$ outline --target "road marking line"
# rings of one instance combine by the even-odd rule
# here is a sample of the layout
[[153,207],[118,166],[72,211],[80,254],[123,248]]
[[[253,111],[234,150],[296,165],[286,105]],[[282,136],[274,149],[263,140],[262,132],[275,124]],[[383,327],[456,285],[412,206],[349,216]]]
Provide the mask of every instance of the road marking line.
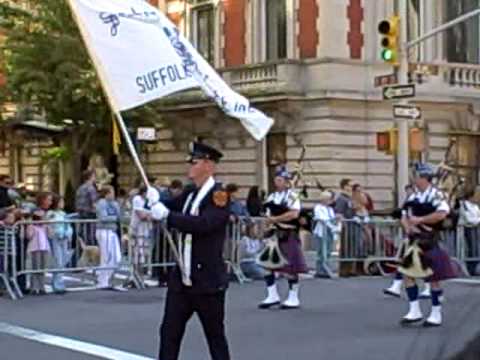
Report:
[[469,284],[480,285],[480,279],[470,279],[466,278],[462,279],[463,278],[459,278],[455,279],[450,279],[446,281],[448,282],[464,284]]
[[48,334],[2,322],[0,322],[0,333],[6,334],[46,344],[53,346],[62,348],[99,357],[104,359],[117,360],[152,360],[154,359],[143,356],[103,346],[64,337]]

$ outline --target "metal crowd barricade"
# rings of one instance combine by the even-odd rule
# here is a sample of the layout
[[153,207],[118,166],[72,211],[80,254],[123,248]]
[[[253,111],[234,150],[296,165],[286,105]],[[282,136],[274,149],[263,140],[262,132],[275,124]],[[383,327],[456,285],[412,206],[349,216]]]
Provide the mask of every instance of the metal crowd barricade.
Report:
[[[12,278],[15,279],[22,275],[31,277],[36,274],[43,274],[43,275],[60,273],[64,274],[69,273],[82,273],[83,276],[90,275],[95,278],[89,280],[89,284],[96,284],[96,272],[104,270],[113,270],[114,273],[122,271],[127,273],[127,278],[133,278],[132,264],[129,251],[122,239],[122,229],[119,222],[114,222],[118,226],[116,232],[118,236],[121,253],[121,262],[116,266],[112,267],[100,265],[101,252],[95,237],[95,230],[98,225],[108,223],[93,219],[73,219],[65,221],[23,221],[17,222],[12,229],[18,234],[17,239],[20,243],[18,256],[13,258],[12,271]],[[47,229],[60,224],[72,227],[73,231],[73,235],[67,246],[68,251],[66,265],[62,267],[57,265],[53,255],[51,238],[49,238],[50,250],[48,257],[49,260],[44,264],[36,265],[34,269],[32,265],[32,256],[28,249],[29,240],[27,236],[27,231],[28,227],[38,225],[47,227]],[[81,281],[87,281],[84,276]]]
[[458,224],[454,230],[455,236],[448,234],[441,237],[448,240],[446,248],[450,255],[457,263],[466,276],[475,275],[477,266],[480,262],[480,225],[473,226],[469,226],[462,224]]
[[15,232],[13,227],[0,225],[0,279],[2,280],[3,284],[11,299],[15,300],[22,295],[16,279],[13,275],[13,268],[15,265],[16,251]]
[[142,257],[139,244],[135,239],[135,234],[129,233],[129,250],[133,265],[133,274],[137,279],[139,288],[145,288],[145,276],[154,277],[154,271],[159,272],[163,272],[166,279],[168,268],[176,265],[175,259],[167,238],[171,235],[179,250],[177,238],[181,235],[175,230],[167,228],[165,222],[157,221],[151,221],[152,230],[149,238],[146,242],[145,252]]
[[227,229],[227,234],[224,251],[224,258],[226,263],[228,267],[228,272],[234,275],[239,283],[243,283],[249,280],[242,271],[240,266],[241,256],[241,244],[242,238],[245,233],[245,229],[247,224],[248,218],[244,217],[239,217],[234,221],[230,221],[229,225]]
[[403,231],[398,221],[385,219],[368,219],[355,218],[344,220],[338,223],[328,223],[321,221],[316,221],[313,225],[314,243],[317,251],[316,270],[316,275],[320,277],[335,277],[339,275],[351,275],[379,273],[385,275],[388,270],[384,266],[397,258],[397,253],[404,238]]

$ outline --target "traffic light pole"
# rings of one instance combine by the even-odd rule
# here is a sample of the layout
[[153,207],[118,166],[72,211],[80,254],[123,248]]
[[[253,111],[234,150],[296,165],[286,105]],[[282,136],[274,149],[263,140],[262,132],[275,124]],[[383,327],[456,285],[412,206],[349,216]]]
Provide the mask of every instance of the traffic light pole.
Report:
[[[401,47],[399,57],[398,80],[400,85],[407,85],[409,68],[408,63],[408,50],[431,37],[471,18],[476,16],[480,16],[480,9],[474,10],[435,28],[416,39],[408,42],[407,35],[408,24],[406,19],[408,19],[408,0],[398,0],[398,9],[400,20],[400,41]],[[405,196],[404,188],[409,183],[409,124],[407,119],[395,118],[398,127],[397,176],[398,176],[397,183],[398,205],[403,203]],[[408,105],[408,100],[403,100],[399,101],[399,105]]]
[[[397,170],[397,196],[398,194],[397,203],[399,205],[403,203],[405,196],[405,187],[409,182],[409,126],[408,119],[394,118],[397,124],[398,132]],[[400,41],[401,47],[399,57],[398,81],[400,85],[408,85],[408,58],[407,37],[407,23],[408,15],[407,0],[399,0],[398,6],[399,4],[400,28]],[[401,100],[397,103],[400,105],[408,105],[408,100]]]

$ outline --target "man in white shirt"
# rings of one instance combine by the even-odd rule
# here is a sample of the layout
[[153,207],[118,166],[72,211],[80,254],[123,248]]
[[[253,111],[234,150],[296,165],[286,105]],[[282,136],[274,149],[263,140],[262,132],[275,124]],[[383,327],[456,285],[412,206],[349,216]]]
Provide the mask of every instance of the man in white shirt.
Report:
[[319,199],[320,203],[315,206],[313,215],[314,225],[313,233],[317,248],[317,253],[316,276],[321,277],[332,277],[332,272],[328,266],[327,261],[331,253],[335,234],[339,232],[340,229],[337,223],[337,217],[335,214],[334,209],[330,206],[333,200],[332,192],[324,191],[320,194]]

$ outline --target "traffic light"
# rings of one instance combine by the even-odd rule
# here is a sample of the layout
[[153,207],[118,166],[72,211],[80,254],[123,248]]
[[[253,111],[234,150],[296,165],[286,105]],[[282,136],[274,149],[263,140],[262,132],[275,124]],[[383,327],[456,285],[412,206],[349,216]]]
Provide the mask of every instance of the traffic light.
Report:
[[424,131],[420,128],[414,127],[409,130],[409,148],[410,152],[416,153],[420,153],[424,151],[425,149]]
[[399,26],[400,18],[395,15],[381,21],[378,25],[378,30],[381,36],[381,42],[380,42],[382,50],[381,55],[382,60],[393,65],[398,65],[397,61],[399,56]]
[[385,153],[391,155],[396,153],[398,141],[398,130],[394,128],[381,132],[377,132],[377,150]]
[[[393,155],[397,153],[398,143],[398,129],[392,128],[385,131],[377,132],[376,134],[377,138],[377,142],[376,147],[378,151],[384,152],[389,155]],[[425,150],[425,146],[424,133],[423,129],[415,127],[409,129],[409,149],[410,153],[415,154],[421,153]]]

